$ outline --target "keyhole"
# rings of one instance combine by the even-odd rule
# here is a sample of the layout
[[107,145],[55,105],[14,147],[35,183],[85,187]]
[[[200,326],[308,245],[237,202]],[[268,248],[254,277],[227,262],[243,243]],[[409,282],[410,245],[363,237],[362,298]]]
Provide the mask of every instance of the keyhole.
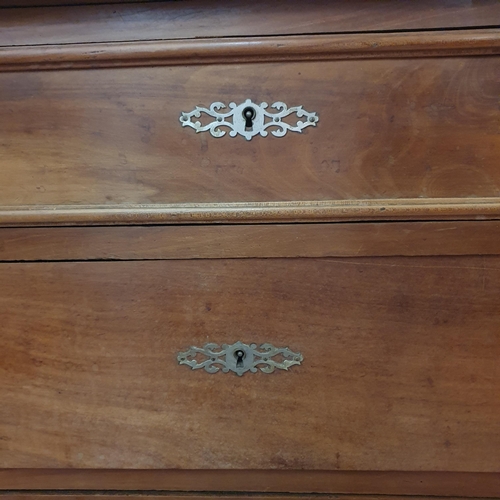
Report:
[[242,350],[237,350],[234,353],[235,358],[236,356],[236,366],[238,367],[242,367],[243,365],[243,360],[245,356],[245,352]]
[[255,118],[256,114],[255,109],[251,107],[248,107],[243,110],[243,116],[245,120],[245,130],[250,131],[253,129],[253,121]]

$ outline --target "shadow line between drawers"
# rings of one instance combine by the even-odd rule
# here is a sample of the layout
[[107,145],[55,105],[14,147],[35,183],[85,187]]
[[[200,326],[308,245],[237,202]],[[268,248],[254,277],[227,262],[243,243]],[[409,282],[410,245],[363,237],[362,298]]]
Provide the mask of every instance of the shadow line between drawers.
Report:
[[[227,500],[294,500],[298,499],[305,500],[413,500],[433,499],[438,500],[461,500],[467,498],[472,499],[473,497],[451,496],[393,495],[366,495],[298,493],[240,493],[210,492],[198,493],[139,490],[141,491],[118,491],[72,490],[58,491],[40,490],[34,491],[12,490],[0,492],[0,498],[12,500],[57,500],[80,499],[92,497],[109,498],[116,500],[131,500],[145,498],[149,500],[204,500],[216,498],[221,498]],[[484,500],[495,500],[495,497],[475,497]]]
[[0,469],[0,490],[107,490],[120,491],[159,490],[172,492],[251,492],[256,494],[283,493],[316,493],[331,494],[439,496],[498,498],[500,494],[500,473],[422,472],[335,471],[310,471],[298,470],[290,471],[268,470],[91,470],[36,469]]
[[11,228],[0,229],[0,262],[43,262],[96,261],[221,259],[327,257],[431,256],[436,255],[458,256],[467,255],[500,255],[500,221],[444,221],[440,222],[388,222],[293,224],[259,225],[147,226]]

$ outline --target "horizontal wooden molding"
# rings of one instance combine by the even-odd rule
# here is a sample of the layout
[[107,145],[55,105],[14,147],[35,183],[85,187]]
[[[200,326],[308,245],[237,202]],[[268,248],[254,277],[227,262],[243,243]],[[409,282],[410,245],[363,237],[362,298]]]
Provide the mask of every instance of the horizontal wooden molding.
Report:
[[414,199],[351,200],[313,201],[213,203],[132,205],[104,205],[100,206],[60,205],[0,207],[0,227],[19,226],[84,225],[144,224],[231,223],[318,222],[373,220],[434,220],[451,219],[460,220],[483,219],[500,219],[500,198],[418,198]]
[[425,57],[481,55],[500,54],[500,29],[478,30],[381,34],[288,36],[154,41],[97,43],[21,46],[0,48],[0,71],[63,69],[165,65],[231,63],[378,58]]
[[323,493],[381,495],[419,495],[500,498],[500,473],[432,472],[325,471],[281,470],[109,470],[20,469],[0,469],[0,490],[143,490],[227,492],[305,493]]

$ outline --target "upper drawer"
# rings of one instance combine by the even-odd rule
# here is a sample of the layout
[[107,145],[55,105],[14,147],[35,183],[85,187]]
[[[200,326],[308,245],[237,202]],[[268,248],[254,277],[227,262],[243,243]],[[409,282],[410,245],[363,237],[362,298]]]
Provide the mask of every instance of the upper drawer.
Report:
[[[17,45],[173,39],[204,37],[253,36],[328,33],[485,27],[500,25],[500,6],[497,0],[428,0],[420,2],[412,0],[309,0],[305,2],[298,0],[216,0],[157,1],[129,3],[122,0],[2,0],[1,7],[64,5],[64,7],[28,8],[5,8],[0,11],[0,46]],[[81,5],[102,3],[114,5]]]
[[[498,99],[500,88],[499,30],[481,32],[360,36],[285,37],[269,39],[199,41],[8,49],[0,50],[0,127],[3,136],[0,145],[0,223],[148,221],[199,221],[366,218],[434,218],[499,214],[500,172],[497,165],[500,154]],[[242,135],[215,137],[207,131],[198,133],[180,121],[181,114],[218,102],[242,104],[250,98],[258,113],[248,127],[258,129],[262,103],[284,102],[288,107],[302,106],[307,112],[316,113],[319,121],[301,131],[286,130],[282,138],[270,133],[281,130],[279,125],[268,127],[268,135],[246,140]],[[223,122],[220,129],[229,132],[237,119],[242,120],[241,108]],[[279,120],[290,125],[309,119],[298,112]],[[202,126],[218,119],[201,111]],[[270,107],[266,109],[274,116],[279,111]]]

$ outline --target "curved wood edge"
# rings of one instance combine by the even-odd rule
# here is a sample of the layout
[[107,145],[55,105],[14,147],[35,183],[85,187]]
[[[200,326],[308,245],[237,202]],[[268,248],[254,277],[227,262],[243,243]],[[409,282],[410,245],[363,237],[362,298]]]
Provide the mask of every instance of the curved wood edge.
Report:
[[500,473],[432,472],[386,472],[364,471],[315,471],[293,470],[288,471],[250,470],[106,470],[11,469],[0,469],[0,490],[114,490],[119,491],[134,490],[191,492],[235,492],[239,491],[251,493],[320,493],[378,495],[420,495],[500,498]]
[[273,258],[376,257],[381,256],[500,255],[500,221],[469,222],[407,222],[380,223],[243,225],[98,227],[8,228],[0,229],[0,262],[127,260]]
[[318,222],[376,220],[440,220],[447,219],[460,220],[483,219],[500,219],[500,198],[437,198],[419,199],[348,200],[275,202],[254,202],[135,205],[111,205],[95,206],[63,205],[0,207],[0,227],[68,225],[162,224],[195,223],[265,223],[288,222]]
[[500,53],[500,28],[480,30],[379,34],[291,36],[154,41],[29,46],[0,48],[0,71],[8,71],[142,66],[161,65],[200,64],[319,60],[381,58],[456,56],[479,55],[494,55]]

